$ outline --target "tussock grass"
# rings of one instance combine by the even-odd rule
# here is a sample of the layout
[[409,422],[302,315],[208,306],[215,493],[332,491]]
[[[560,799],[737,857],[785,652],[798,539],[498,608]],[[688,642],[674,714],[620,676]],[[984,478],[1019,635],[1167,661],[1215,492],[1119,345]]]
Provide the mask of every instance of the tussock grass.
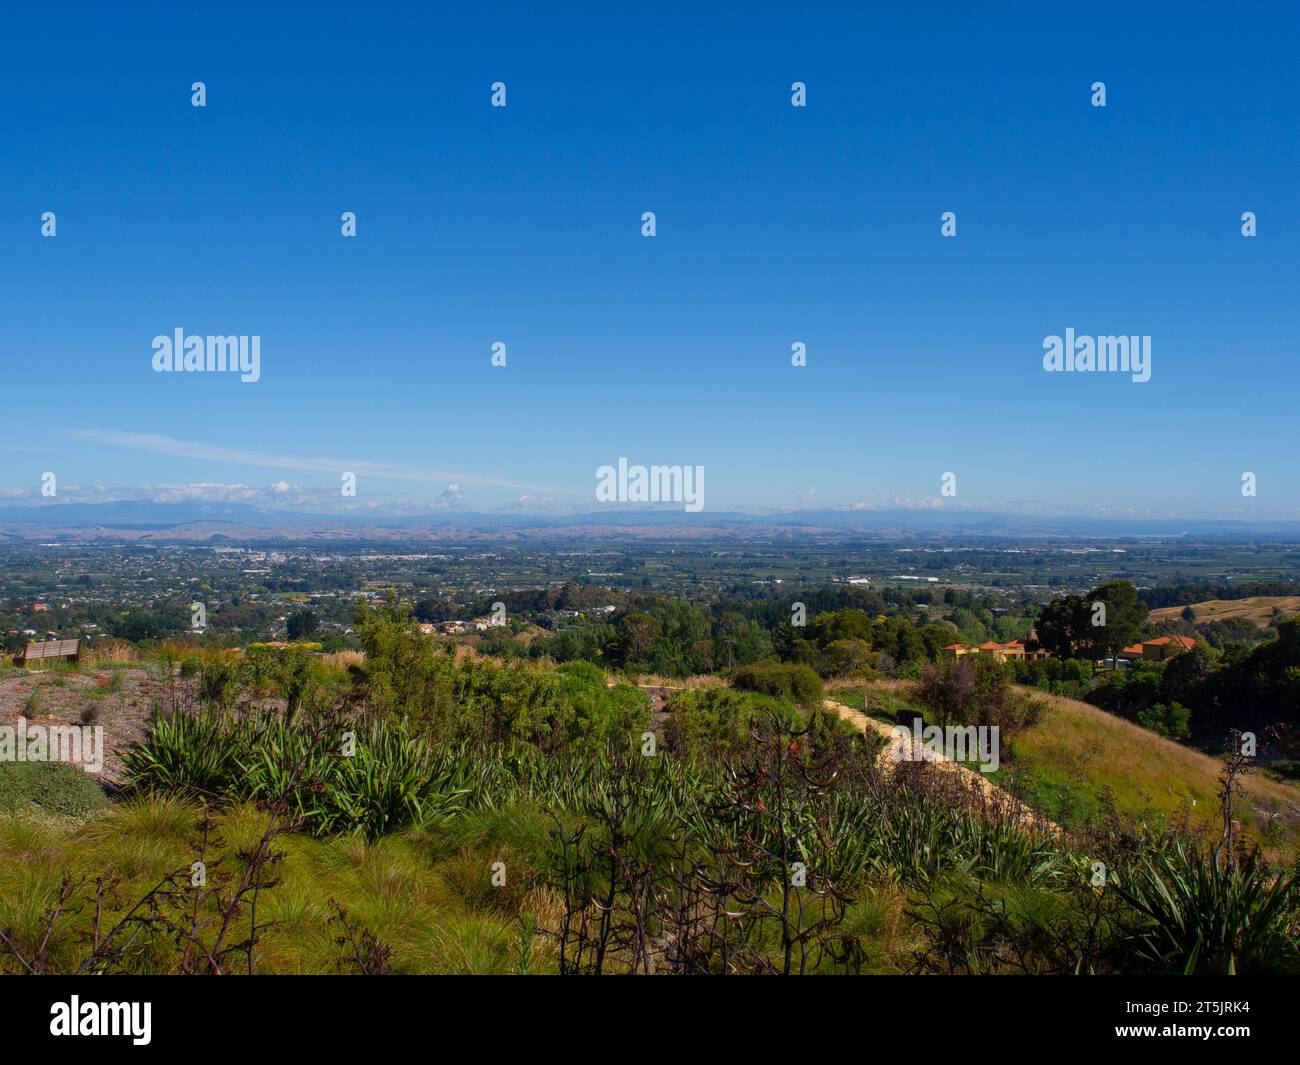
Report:
[[366,659],[364,652],[353,650],[342,650],[344,651],[331,652],[320,655],[320,660],[340,674],[346,674],[349,668],[353,666],[362,667]]
[[[370,844],[357,835],[321,839],[302,833],[278,837],[274,845],[285,854],[275,871],[281,882],[261,894],[259,921],[271,923],[261,934],[256,957],[259,972],[326,973],[354,971],[337,940],[343,929],[332,921],[331,899],[341,903],[352,925],[364,928],[395,948],[390,965],[399,973],[510,973],[516,971],[519,935],[518,915],[530,905],[548,906],[508,855],[505,859],[516,874],[500,898],[491,895],[490,866],[503,852],[492,842],[440,841],[421,831],[389,835]],[[57,823],[16,816],[0,816],[0,929],[11,929],[20,942],[39,936],[44,911],[53,904],[65,879],[85,879],[91,892],[95,876],[121,876],[107,913],[110,925],[169,872],[188,867],[197,854],[199,805],[174,798],[140,797],[119,804],[89,824]],[[216,813],[210,866],[219,860],[230,871],[240,868],[236,851],[257,841],[266,827],[266,814],[242,803]],[[85,951],[67,932],[88,929],[91,907],[85,907],[55,941],[52,955],[72,964]],[[547,971],[548,943],[533,943],[532,968]],[[163,967],[162,955],[142,958],[142,970]]]

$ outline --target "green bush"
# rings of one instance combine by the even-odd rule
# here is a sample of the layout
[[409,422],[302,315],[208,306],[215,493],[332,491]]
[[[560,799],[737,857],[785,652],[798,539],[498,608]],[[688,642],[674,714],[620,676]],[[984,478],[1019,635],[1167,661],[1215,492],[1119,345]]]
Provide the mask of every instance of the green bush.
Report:
[[818,758],[841,743],[858,739],[858,732],[835,711],[816,706],[802,712],[789,702],[757,693],[718,688],[686,689],[676,694],[667,706],[670,715],[665,727],[665,740],[671,752],[690,760],[706,760],[729,757],[751,749],[757,735],[770,734],[776,725],[806,733],[801,744],[811,757]]
[[672,752],[688,759],[723,757],[736,753],[748,746],[753,731],[767,714],[793,726],[802,722],[793,706],[767,696],[720,688],[698,688],[677,692],[668,704],[669,717],[665,726],[665,742]]
[[823,697],[822,682],[816,671],[806,665],[794,663],[785,663],[775,660],[765,660],[742,668],[736,672],[732,682],[736,688],[794,702],[809,707],[821,705]]
[[84,817],[105,808],[109,801],[94,775],[72,765],[54,762],[1,762],[0,767],[0,813],[11,814],[28,812],[34,807],[51,814],[73,817]]
[[357,624],[367,655],[364,665],[357,670],[357,694],[386,720],[406,723],[437,742],[448,744],[504,745],[522,741],[550,752],[576,745],[589,749],[643,730],[649,721],[649,696],[626,684],[609,689],[603,671],[591,663],[573,662],[554,670],[515,660],[503,664],[489,659],[466,658],[459,661],[444,647],[422,635],[399,605],[393,604],[380,610],[363,610]]
[[1169,739],[1180,740],[1187,738],[1190,734],[1190,710],[1176,702],[1155,704],[1138,712],[1136,719],[1139,725]]

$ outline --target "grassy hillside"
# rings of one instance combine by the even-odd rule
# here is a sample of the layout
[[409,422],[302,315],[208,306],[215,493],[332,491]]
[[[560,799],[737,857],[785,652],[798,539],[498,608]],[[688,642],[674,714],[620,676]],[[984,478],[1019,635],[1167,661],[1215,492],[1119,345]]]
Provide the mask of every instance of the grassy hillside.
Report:
[[[1218,785],[1222,762],[1085,703],[1056,696],[1041,695],[1049,706],[1041,721],[1025,730],[1013,743],[1013,770],[999,769],[998,778],[1016,771],[1027,800],[1058,821],[1075,822],[1100,814],[1110,799],[1120,813],[1134,818],[1171,824],[1185,821],[1191,827],[1212,833],[1218,820]],[[1236,807],[1238,820],[1271,857],[1292,860],[1300,855],[1300,789],[1255,774],[1244,777],[1243,794]]]
[[[1011,755],[989,779],[1014,793],[1055,822],[1074,828],[1103,816],[1110,806],[1126,817],[1160,826],[1183,824],[1205,833],[1216,832],[1219,821],[1218,790],[1222,762],[1085,703],[1025,688],[1045,705],[1042,717],[1013,740]],[[1243,777],[1243,793],[1236,806],[1236,817],[1271,859],[1289,862],[1300,858],[1300,788],[1255,773]],[[906,682],[892,681],[833,686],[827,696],[859,710],[865,705],[869,715],[891,724],[900,708],[920,710]]]
[[[1281,611],[1282,615],[1290,616],[1300,613],[1300,596],[1259,596],[1236,600],[1212,600],[1191,605],[1198,624],[1227,620],[1240,617],[1249,620],[1261,628],[1266,628],[1273,619],[1275,611]],[[1181,617],[1184,607],[1176,606],[1152,610],[1149,615],[1150,621],[1175,620]]]

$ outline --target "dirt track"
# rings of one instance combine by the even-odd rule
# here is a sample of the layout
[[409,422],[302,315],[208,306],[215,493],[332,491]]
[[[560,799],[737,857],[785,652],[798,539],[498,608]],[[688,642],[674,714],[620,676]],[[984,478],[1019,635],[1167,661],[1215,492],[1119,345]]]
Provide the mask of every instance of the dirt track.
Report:
[[[988,780],[986,776],[954,762],[945,755],[923,746],[917,756],[911,738],[896,737],[892,727],[846,705],[830,699],[823,699],[823,705],[854,725],[863,734],[874,731],[888,741],[879,756],[880,766],[890,769],[901,760],[922,760],[935,764],[945,771],[957,774],[963,786],[975,790],[989,807],[1010,813],[1028,827],[1043,828],[1057,835],[1062,831],[1060,827]],[[672,686],[638,684],[639,688],[650,692],[652,713],[656,728],[660,726],[665,716],[664,705],[673,692],[684,689]]]
[[895,732],[893,727],[875,719],[865,713],[830,699],[824,699],[823,705],[837,713],[864,734],[873,731],[887,740],[886,746],[881,750],[878,761],[882,768],[890,771],[901,761],[924,761],[932,763],[942,770],[957,774],[963,786],[974,789],[989,806],[1012,814],[1025,825],[1047,829],[1055,834],[1061,831],[1059,826],[1045,818],[989,780],[985,775],[953,761],[943,754],[923,745],[918,752],[911,736]]

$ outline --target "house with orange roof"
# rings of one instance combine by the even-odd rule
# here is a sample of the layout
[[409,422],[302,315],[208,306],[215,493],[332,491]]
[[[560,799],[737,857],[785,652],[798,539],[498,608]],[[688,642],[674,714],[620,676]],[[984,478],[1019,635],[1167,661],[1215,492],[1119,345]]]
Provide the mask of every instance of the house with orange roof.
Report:
[[952,662],[966,654],[980,654],[994,657],[998,661],[1024,660],[1029,661],[1050,657],[1049,652],[1044,649],[1029,650],[1024,641],[1016,640],[1005,643],[987,641],[977,646],[954,644],[941,648],[941,657]]
[[1196,640],[1187,636],[1175,635],[1173,636],[1164,636],[1132,645],[1122,649],[1121,656],[1130,660],[1157,661],[1164,661],[1196,646]]

